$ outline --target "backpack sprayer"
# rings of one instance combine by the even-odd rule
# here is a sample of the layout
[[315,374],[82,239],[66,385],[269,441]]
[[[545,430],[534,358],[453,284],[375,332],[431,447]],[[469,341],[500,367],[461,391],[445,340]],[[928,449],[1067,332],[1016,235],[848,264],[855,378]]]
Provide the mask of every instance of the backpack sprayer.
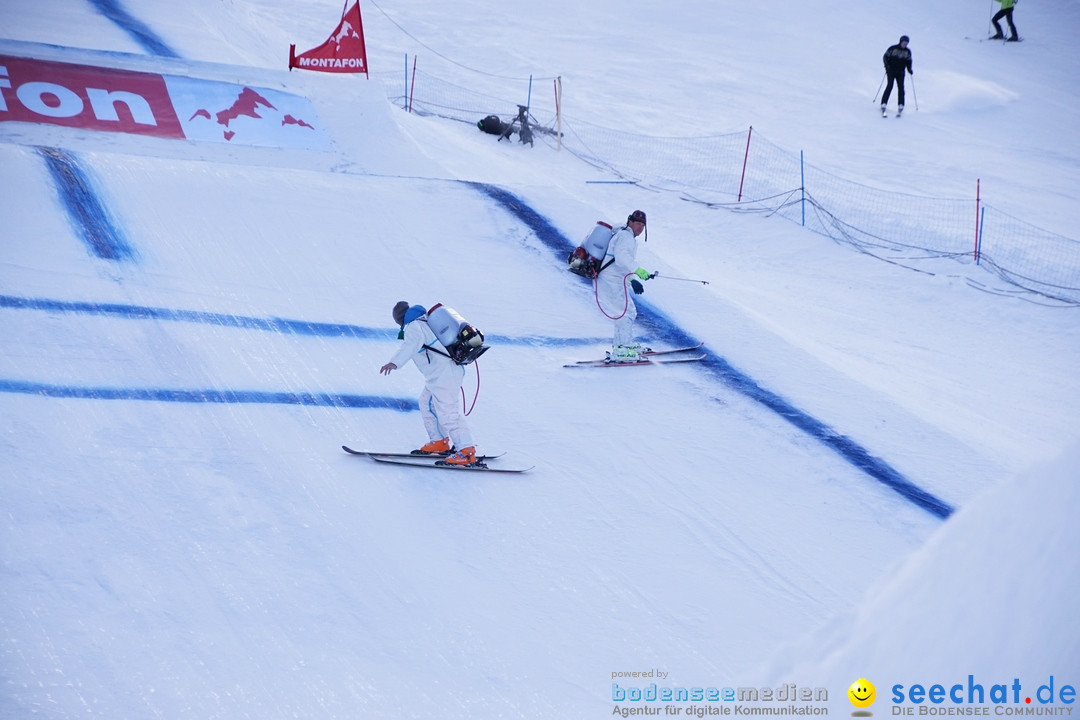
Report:
[[483,345],[484,337],[480,331],[465,321],[463,317],[452,309],[438,303],[427,310],[427,319],[428,325],[445,349],[445,354],[458,365],[467,365],[473,362],[489,349],[489,346]]
[[604,267],[603,262],[615,231],[611,225],[599,220],[596,225],[583,243],[568,256],[567,261],[571,272],[590,279],[595,279]]

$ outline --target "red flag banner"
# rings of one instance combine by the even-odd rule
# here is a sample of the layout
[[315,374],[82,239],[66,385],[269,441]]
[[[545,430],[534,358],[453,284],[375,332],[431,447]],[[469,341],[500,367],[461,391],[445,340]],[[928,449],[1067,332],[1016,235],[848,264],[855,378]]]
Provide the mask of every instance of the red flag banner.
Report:
[[359,5],[358,1],[343,15],[337,28],[322,45],[297,55],[295,51],[295,45],[290,45],[289,67],[324,72],[368,74],[366,58],[366,51]]

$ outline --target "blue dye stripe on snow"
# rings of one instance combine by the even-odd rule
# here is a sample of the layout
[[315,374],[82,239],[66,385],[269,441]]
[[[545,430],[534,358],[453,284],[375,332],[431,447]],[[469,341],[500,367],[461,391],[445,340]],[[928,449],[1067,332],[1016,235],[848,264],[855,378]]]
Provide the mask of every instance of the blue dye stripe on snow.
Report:
[[[918,506],[940,518],[946,518],[954,511],[951,506],[913,483],[883,460],[874,456],[851,438],[839,434],[826,424],[794,406],[782,397],[762,387],[750,377],[734,367],[721,357],[711,354],[698,366],[742,394],[766,407],[794,426],[835,451],[848,462]],[[533,231],[562,263],[576,245],[564,236],[549,222],[519,198],[504,189],[481,183],[469,182],[468,184],[497,202]],[[696,342],[671,319],[642,300],[638,299],[640,323],[658,338],[675,346],[691,345]]]
[[117,317],[127,319],[160,320],[232,327],[241,329],[326,337],[351,337],[369,339],[392,337],[397,331],[387,328],[368,328],[345,324],[312,322],[277,318],[261,318],[223,313],[216,313],[112,303],[95,303],[79,301],[65,301],[42,298],[28,298],[0,295],[0,308],[24,309],[54,312]]
[[952,507],[938,498],[915,485],[883,460],[872,455],[864,448],[851,438],[837,433],[826,424],[793,406],[782,397],[762,387],[749,377],[732,366],[723,358],[710,355],[701,364],[711,374],[722,379],[741,393],[767,407],[796,427],[810,435],[835,451],[856,467],[897,492],[918,506],[943,519],[948,517],[953,511]]
[[112,222],[108,213],[95,194],[92,183],[80,167],[75,156],[61,149],[40,147],[37,152],[43,157],[72,225],[92,253],[102,259],[120,261],[134,259],[135,253]]
[[[340,323],[328,323],[271,317],[265,318],[229,314],[112,303],[95,303],[80,301],[68,301],[0,295],[0,308],[36,310],[40,311],[116,317],[127,319],[158,320],[212,325],[242,329],[310,336],[386,340],[395,338],[397,330],[391,327],[369,327]],[[604,344],[607,338],[573,338],[542,336],[505,336],[489,334],[484,337],[491,343],[540,347],[563,347]]]
[[0,392],[34,395],[45,397],[105,400],[132,400],[181,403],[236,404],[274,404],[325,407],[387,409],[402,412],[418,411],[417,401],[413,399],[345,394],[323,394],[257,391],[220,390],[216,389],[194,390],[155,388],[122,388],[68,386],[12,380],[0,380]]
[[[133,16],[121,6],[119,0],[90,0],[91,4],[96,7],[99,12],[123,30],[145,50],[150,54],[161,57],[177,58],[181,57],[161,39],[144,23]],[[183,12],[183,3],[173,3],[174,10]]]

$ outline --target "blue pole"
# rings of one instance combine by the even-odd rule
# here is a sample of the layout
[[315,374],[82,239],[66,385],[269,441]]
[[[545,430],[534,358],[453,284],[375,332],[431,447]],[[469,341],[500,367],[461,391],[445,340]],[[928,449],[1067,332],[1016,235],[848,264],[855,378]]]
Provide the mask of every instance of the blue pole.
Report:
[[531,107],[531,90],[532,86],[533,78],[532,74],[530,74],[528,90],[527,99],[527,107]]
[[800,149],[800,161],[801,183],[801,198],[802,220],[802,226],[805,227],[805,177],[804,156],[804,152]]

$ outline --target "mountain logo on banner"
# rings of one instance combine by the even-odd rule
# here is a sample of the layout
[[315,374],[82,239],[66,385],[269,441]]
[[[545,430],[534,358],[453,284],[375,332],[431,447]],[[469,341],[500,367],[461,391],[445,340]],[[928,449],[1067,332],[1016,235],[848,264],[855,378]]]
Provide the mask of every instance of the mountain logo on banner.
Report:
[[[224,127],[223,136],[226,141],[232,140],[236,133],[230,127],[230,123],[239,118],[246,117],[258,120],[264,119],[264,115],[260,113],[260,108],[265,115],[266,110],[278,111],[276,107],[268,100],[250,87],[245,87],[228,107],[212,115],[210,111],[204,108],[197,109],[189,120],[189,122],[197,118],[214,119],[217,124]],[[289,114],[285,114],[281,119],[281,125],[296,125],[314,130],[312,125]]]
[[268,88],[225,83],[173,76],[165,76],[172,103],[187,139],[197,141],[285,149],[331,151],[332,144],[322,128],[314,109],[306,98]]
[[355,73],[363,72],[367,76],[366,48],[364,38],[359,4],[358,0],[344,13],[337,27],[327,40],[319,46],[298,55],[295,51],[295,45],[290,45],[289,69],[297,68],[322,72]]

